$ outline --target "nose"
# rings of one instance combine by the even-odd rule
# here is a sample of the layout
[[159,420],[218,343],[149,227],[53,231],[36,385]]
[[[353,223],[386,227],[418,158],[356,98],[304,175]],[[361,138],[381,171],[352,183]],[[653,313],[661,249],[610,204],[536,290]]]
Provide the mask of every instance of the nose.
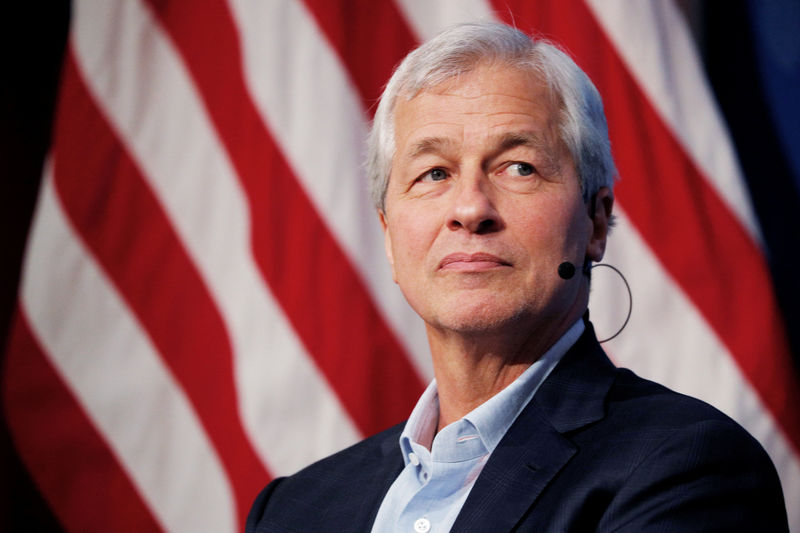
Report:
[[480,234],[492,233],[501,229],[501,219],[491,196],[491,186],[486,177],[477,173],[471,177],[463,176],[458,179],[457,183],[452,191],[453,195],[447,222],[447,227],[453,231],[463,229],[471,233]]

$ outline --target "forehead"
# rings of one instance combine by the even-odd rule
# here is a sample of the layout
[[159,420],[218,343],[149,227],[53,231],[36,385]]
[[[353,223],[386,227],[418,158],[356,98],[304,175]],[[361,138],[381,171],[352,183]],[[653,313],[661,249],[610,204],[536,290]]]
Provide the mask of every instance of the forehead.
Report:
[[401,155],[425,138],[440,138],[448,142],[459,142],[469,138],[502,136],[509,131],[517,130],[532,133],[543,138],[552,138],[558,126],[559,106],[550,89],[537,75],[506,65],[483,64],[467,73],[422,91],[410,99],[400,95],[395,108],[395,137],[397,153]]

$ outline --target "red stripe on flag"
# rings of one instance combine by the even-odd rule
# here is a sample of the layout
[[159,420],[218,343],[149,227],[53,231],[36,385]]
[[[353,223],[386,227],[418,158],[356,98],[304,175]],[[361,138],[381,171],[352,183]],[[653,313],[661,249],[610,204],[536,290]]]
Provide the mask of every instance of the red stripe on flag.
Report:
[[31,330],[24,311],[18,307],[8,346],[3,387],[5,411],[17,450],[61,524],[70,531],[96,531],[99,523],[107,531],[123,532],[162,531],[160,527],[114,455],[48,360]]
[[197,1],[188,6],[159,0],[150,0],[151,4],[185,60],[240,179],[248,199],[253,231],[252,243],[257,265],[301,340],[362,432],[371,434],[405,418],[424,387],[403,349],[376,308],[358,275],[306,195],[260,117],[246,85],[239,39],[231,14],[224,2],[217,0]]
[[[800,402],[800,394],[790,358],[785,333],[762,252],[681,147],[625,66],[610,41],[583,2],[576,0],[560,2],[518,0],[511,3],[516,25],[522,29],[542,33],[564,45],[591,78],[603,95],[616,162],[622,179],[616,189],[616,196],[637,228],[664,266],[694,303],[734,357],[737,363],[788,436],[796,451],[800,451],[800,422],[795,411]],[[507,3],[498,1],[495,6],[503,14],[508,7]]]
[[58,115],[54,132],[54,172],[56,189],[69,218],[147,331],[165,362],[188,395],[220,457],[234,488],[239,518],[243,520],[255,495],[269,477],[243,430],[237,408],[231,348],[225,327],[204,284],[154,194],[144,180],[139,170],[99,111],[77,69],[74,56],[70,52],[64,67]]
[[392,1],[358,0],[304,0],[316,19],[318,24],[341,59],[347,66],[353,81],[360,93],[365,109],[373,111],[385,85],[391,74],[393,69],[416,44],[416,40],[405,19]]

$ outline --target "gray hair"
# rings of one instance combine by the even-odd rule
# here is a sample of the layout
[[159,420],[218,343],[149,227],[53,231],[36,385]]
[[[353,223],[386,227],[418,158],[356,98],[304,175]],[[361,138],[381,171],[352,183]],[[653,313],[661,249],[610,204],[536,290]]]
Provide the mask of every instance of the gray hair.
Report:
[[466,23],[447,29],[409,54],[396,69],[382,94],[368,139],[366,168],[373,202],[378,209],[383,210],[395,147],[394,109],[399,94],[410,99],[419,93],[472,70],[482,63],[493,62],[503,63],[540,76],[561,104],[560,136],[570,152],[577,171],[583,197],[586,202],[602,187],[613,187],[616,171],[611,153],[606,121],[600,95],[588,77],[567,54],[548,41],[532,38],[517,29],[498,23]]

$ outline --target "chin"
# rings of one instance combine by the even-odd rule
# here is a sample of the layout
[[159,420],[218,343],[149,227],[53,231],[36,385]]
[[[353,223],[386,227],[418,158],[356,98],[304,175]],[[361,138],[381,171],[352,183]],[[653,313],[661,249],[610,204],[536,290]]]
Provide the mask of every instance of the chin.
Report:
[[524,327],[523,324],[530,322],[533,314],[531,309],[527,306],[510,306],[507,301],[502,305],[494,305],[490,303],[479,303],[471,305],[467,302],[457,302],[453,309],[448,312],[441,313],[432,322],[435,327],[468,335],[476,335],[497,332],[508,329],[510,327],[515,328]]

